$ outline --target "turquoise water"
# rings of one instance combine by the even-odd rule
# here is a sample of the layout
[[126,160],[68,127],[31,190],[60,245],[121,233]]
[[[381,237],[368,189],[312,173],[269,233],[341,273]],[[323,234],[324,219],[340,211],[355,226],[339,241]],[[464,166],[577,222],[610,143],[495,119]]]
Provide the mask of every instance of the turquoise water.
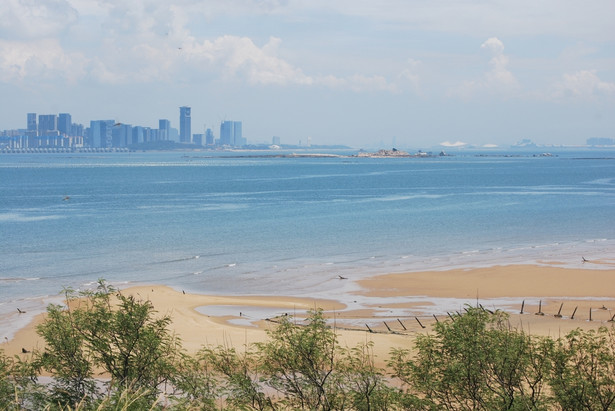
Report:
[[334,280],[339,275],[354,278],[379,273],[523,263],[560,262],[569,267],[581,266],[581,255],[589,259],[615,259],[615,160],[612,152],[564,152],[555,157],[518,157],[461,155],[424,159],[321,158],[204,158],[195,153],[37,154],[0,155],[0,315],[14,312],[16,307],[38,312],[65,286],[83,288],[102,278],[121,286],[136,283],[165,284],[188,291],[205,293],[334,296],[350,285]]

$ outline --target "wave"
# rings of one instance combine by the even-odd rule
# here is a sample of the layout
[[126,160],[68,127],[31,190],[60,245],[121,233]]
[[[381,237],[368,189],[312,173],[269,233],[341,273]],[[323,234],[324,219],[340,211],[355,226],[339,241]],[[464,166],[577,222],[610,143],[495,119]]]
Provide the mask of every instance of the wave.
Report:
[[30,278],[22,277],[10,277],[4,278],[0,277],[0,282],[3,283],[15,283],[27,281],[34,281],[41,280],[41,278],[39,277],[28,277]]
[[64,218],[64,216],[56,215],[44,215],[32,216],[26,215],[19,213],[0,213],[0,222],[14,223],[23,222],[37,222],[42,221],[55,220]]

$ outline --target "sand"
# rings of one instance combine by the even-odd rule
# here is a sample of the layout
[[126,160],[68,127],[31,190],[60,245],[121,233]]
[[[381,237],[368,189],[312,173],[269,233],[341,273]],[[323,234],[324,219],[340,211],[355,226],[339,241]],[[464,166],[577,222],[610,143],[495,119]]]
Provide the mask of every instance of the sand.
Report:
[[[274,296],[216,296],[189,294],[164,286],[140,286],[121,290],[125,294],[151,300],[158,313],[171,316],[173,330],[182,340],[183,347],[191,354],[208,345],[228,345],[242,349],[248,344],[267,340],[266,330],[274,326],[279,316],[292,315],[300,321],[306,310],[317,307],[322,308],[336,329],[341,346],[353,347],[362,342],[373,341],[377,364],[383,365],[392,348],[411,348],[414,335],[431,331],[434,321],[447,318],[447,312],[463,311],[464,304],[480,304],[489,309],[502,309],[510,313],[510,325],[535,335],[562,336],[576,328],[590,329],[614,324],[609,321],[615,314],[615,268],[602,266],[600,270],[586,269],[567,269],[554,266],[513,265],[487,268],[383,275],[356,281],[359,290],[339,296],[339,301]],[[22,347],[29,351],[45,346],[34,330],[37,324],[44,320],[44,314],[39,316],[27,327],[16,332],[14,338],[0,345],[6,354],[23,356]]]

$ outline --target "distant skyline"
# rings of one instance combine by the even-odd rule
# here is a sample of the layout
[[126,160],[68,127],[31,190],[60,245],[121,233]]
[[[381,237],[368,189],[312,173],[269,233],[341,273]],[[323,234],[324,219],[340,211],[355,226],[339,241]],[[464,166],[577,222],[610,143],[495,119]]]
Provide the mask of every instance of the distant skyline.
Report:
[[288,145],[311,139],[312,144],[343,144],[355,147],[385,146],[430,147],[445,143],[509,145],[526,138],[540,144],[584,144],[587,138],[615,138],[615,0],[480,1],[446,0],[435,2],[412,0],[361,1],[283,0],[174,1],[68,0],[4,0],[0,6],[0,129],[26,128],[28,111],[40,114],[69,113],[77,124],[106,118],[157,128],[159,119],[171,119],[171,126],[179,129],[178,106],[191,106],[192,133],[204,133],[206,128],[217,129],[222,121],[242,118],[249,142],[270,142],[275,135]]

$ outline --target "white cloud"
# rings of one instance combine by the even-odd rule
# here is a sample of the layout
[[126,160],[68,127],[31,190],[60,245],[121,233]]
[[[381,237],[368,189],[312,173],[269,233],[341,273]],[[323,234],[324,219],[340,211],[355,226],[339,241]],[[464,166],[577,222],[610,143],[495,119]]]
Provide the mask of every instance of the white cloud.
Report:
[[601,80],[598,76],[596,70],[582,70],[571,74],[564,74],[559,82],[555,86],[554,97],[559,98],[573,97],[588,98],[603,95],[615,95],[615,83],[606,82]]
[[65,0],[47,0],[43,2],[32,0],[2,0],[0,3],[0,37],[4,39],[15,39],[19,38],[24,39],[43,38],[58,34],[63,31],[69,26],[77,20],[77,11]]
[[481,48],[487,50],[492,56],[489,62],[490,70],[483,74],[482,78],[465,82],[453,90],[448,94],[467,99],[477,94],[487,94],[496,95],[502,97],[509,97],[515,95],[516,91],[519,87],[519,83],[513,74],[508,70],[509,58],[504,53],[504,45],[502,41],[495,37],[491,37],[482,44]]
[[66,54],[55,40],[44,40],[33,42],[17,42],[0,40],[0,80],[6,82],[22,81],[29,78],[39,80],[54,80],[59,77],[70,83],[84,77],[87,59],[78,53]]

